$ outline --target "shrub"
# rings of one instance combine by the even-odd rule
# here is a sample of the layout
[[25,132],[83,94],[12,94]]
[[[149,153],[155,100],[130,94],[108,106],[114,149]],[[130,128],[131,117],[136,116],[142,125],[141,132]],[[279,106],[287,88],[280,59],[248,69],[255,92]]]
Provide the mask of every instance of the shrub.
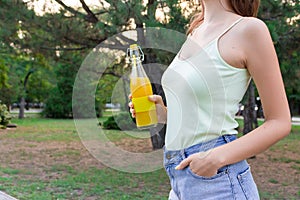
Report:
[[72,116],[71,112],[72,107],[71,106],[72,100],[70,95],[65,94],[59,90],[59,88],[55,87],[57,88],[54,88],[50,91],[48,99],[46,101],[46,105],[44,111],[43,111],[45,116],[51,118],[71,118]]
[[109,117],[105,122],[104,120],[103,127],[106,129],[125,130],[131,130],[136,128],[136,126],[134,120],[130,115],[129,113],[119,113],[118,115]]
[[1,104],[1,100],[0,102],[0,128],[6,128],[6,127],[10,122],[11,118],[10,113],[9,113],[6,105],[5,104]]

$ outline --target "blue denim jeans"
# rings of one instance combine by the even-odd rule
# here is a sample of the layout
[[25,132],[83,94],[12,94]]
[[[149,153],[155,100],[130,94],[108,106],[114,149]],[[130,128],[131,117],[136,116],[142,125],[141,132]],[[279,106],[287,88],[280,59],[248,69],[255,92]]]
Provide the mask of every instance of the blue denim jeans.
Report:
[[206,151],[210,149],[230,142],[236,139],[236,136],[232,135],[224,135],[212,141],[198,144],[182,150],[174,151],[169,151],[164,147],[164,163],[165,169],[169,177],[172,189],[169,195],[169,200],[242,200],[258,200],[259,196],[257,188],[252,176],[248,163],[244,160],[237,163],[226,166],[219,169],[217,174],[211,177],[203,177],[193,173],[189,167],[187,167],[183,170],[175,170],[175,167],[184,159],[190,155],[199,152]]

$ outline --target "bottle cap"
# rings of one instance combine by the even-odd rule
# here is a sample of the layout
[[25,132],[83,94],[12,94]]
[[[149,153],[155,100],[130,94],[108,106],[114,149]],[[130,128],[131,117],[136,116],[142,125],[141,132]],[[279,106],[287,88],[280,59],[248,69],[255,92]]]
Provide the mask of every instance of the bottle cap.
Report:
[[138,47],[138,45],[136,44],[132,44],[131,46],[130,44],[130,49],[137,49]]
[[137,58],[142,61],[144,60],[144,54],[141,48],[136,44],[131,44],[127,50],[127,58],[128,56],[130,63],[132,60],[132,58],[131,58],[133,54],[135,55],[135,59],[137,59]]

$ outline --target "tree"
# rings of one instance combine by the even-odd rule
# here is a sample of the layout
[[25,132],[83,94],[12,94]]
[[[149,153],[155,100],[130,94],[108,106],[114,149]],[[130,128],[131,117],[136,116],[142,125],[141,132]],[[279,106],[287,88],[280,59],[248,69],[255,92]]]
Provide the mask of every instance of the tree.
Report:
[[0,58],[0,88],[5,87],[7,87],[7,81],[8,77],[7,76],[8,69],[6,65],[5,66],[5,62],[4,59]]
[[[34,51],[36,47],[29,46],[26,39],[31,36],[23,25],[28,25],[21,20],[33,18],[34,12],[27,9],[27,7],[20,1],[7,1],[3,0],[1,3],[1,17],[0,24],[6,29],[1,29],[0,32],[1,37],[0,42],[3,48],[1,49],[0,56],[0,60],[2,60],[0,69],[4,69],[1,75],[3,78],[2,87],[0,87],[1,93],[0,97],[7,105],[11,105],[14,102],[19,101],[20,109],[19,118],[23,118],[26,101],[30,99],[40,101],[41,101],[44,96],[41,91],[47,92],[47,88],[49,87],[50,83],[48,79],[49,72],[50,66],[43,55],[37,51]],[[10,12],[9,9],[12,5],[16,8],[16,12]],[[34,77],[35,82],[31,82],[31,77]],[[33,74],[36,74],[40,76],[34,76]],[[36,85],[37,82],[41,84]],[[44,73],[42,77],[42,72]]]
[[243,134],[247,134],[248,133],[254,129],[258,127],[257,117],[257,113],[255,101],[255,90],[253,81],[251,81],[249,85],[249,87],[244,97],[246,101],[243,112],[244,122]]
[[[57,103],[68,109],[68,104],[71,100],[71,80],[64,80],[58,76],[67,77],[73,77],[80,65],[83,58],[92,48],[116,34],[128,30],[137,30],[140,44],[143,44],[143,34],[139,28],[152,27],[163,27],[179,31],[184,33],[188,22],[193,13],[199,11],[199,4],[195,3],[197,1],[175,0],[158,1],[150,0],[145,4],[143,0],[131,1],[113,1],[115,0],[98,1],[96,6],[88,5],[84,0],[80,0],[81,7],[73,7],[69,6],[61,0],[54,0],[53,2],[61,6],[59,12],[47,12],[43,14],[38,14],[33,11],[34,6],[29,5],[35,0],[24,2],[20,0],[11,1],[9,0],[1,0],[0,17],[0,24],[7,29],[0,31],[2,42],[9,47],[19,51],[26,52],[32,56],[38,53],[43,54],[52,65],[57,67],[56,75],[57,83],[57,87],[51,98],[56,98],[56,102],[61,98],[65,100]],[[278,52],[287,89],[289,100],[294,102],[295,108],[299,103],[299,71],[296,66],[298,66],[299,60],[298,51],[299,53],[299,19],[292,18],[299,15],[299,0],[281,1],[262,1],[262,5],[260,16],[266,22],[270,29]],[[169,63],[174,55],[166,53],[145,50],[146,56],[146,62],[152,62]],[[120,34],[111,48],[124,51],[124,44],[129,44],[134,41]],[[118,78],[120,74],[115,72],[116,65],[121,73],[125,64],[121,59],[115,66],[111,66],[104,74]],[[106,103],[106,97],[99,92],[97,94],[98,101],[102,103]],[[161,75],[163,71],[157,71],[155,80]],[[70,62],[70,59],[75,53],[77,58]],[[69,110],[65,111],[68,116],[72,115]],[[114,84],[114,78],[108,78],[108,80],[113,80],[110,84]],[[157,88],[157,93],[161,92],[161,88]],[[156,14],[161,12],[161,17]],[[62,70],[63,66],[66,70]]]
[[267,25],[270,30],[271,34],[278,56],[283,77],[288,98],[292,113],[293,114],[300,114],[300,67],[299,69],[300,59],[299,53],[300,51],[300,31],[299,27],[300,15],[300,0],[278,1],[273,1],[269,0],[267,1],[262,1],[262,6],[259,15],[260,18],[265,21]]

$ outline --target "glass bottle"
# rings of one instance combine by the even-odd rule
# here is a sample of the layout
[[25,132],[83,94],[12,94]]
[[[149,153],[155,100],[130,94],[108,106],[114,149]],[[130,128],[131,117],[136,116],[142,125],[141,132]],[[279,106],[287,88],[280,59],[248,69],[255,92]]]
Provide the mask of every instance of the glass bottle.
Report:
[[138,128],[143,129],[152,127],[157,125],[157,120],[156,107],[154,102],[149,101],[148,97],[153,94],[151,85],[150,81],[143,68],[142,63],[144,59],[144,55],[141,49],[137,44],[132,44],[127,51],[127,56],[129,56],[129,60],[132,68],[130,78],[130,89],[132,96],[132,101],[136,114],[136,123]]

